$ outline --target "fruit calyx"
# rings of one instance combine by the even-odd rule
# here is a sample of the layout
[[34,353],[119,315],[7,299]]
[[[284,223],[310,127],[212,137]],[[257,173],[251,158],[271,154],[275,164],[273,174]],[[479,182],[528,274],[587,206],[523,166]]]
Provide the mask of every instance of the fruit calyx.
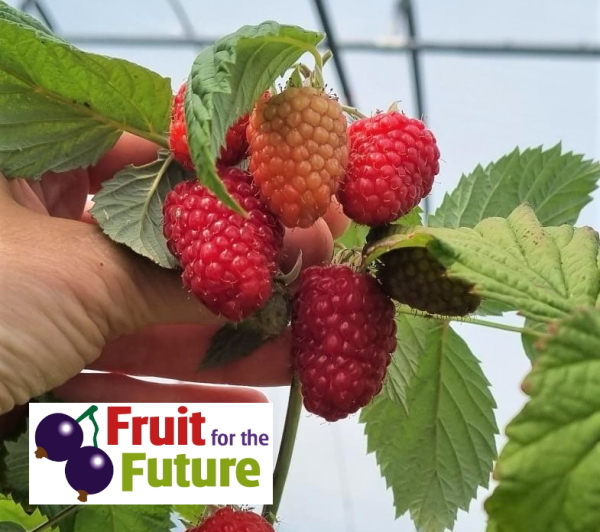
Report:
[[36,458],[40,459],[44,458],[48,458],[48,455],[46,451],[43,447],[37,447],[37,448],[34,454],[35,454]]

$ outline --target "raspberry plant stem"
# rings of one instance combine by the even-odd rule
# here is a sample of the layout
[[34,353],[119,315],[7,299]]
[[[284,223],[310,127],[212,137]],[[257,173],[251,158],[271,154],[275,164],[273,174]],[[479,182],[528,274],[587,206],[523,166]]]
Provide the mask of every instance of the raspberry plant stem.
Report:
[[302,399],[299,382],[296,376],[294,376],[291,384],[288,404],[282,439],[274,472],[273,485],[273,504],[263,506],[262,516],[270,523],[274,524],[280,504],[288,474],[294,448],[302,407]]
[[71,505],[66,508],[35,528],[30,532],[42,532],[53,527],[65,518],[76,511],[82,506],[78,505]]
[[356,108],[354,107],[346,106],[342,106],[342,110],[347,114],[352,117],[356,119],[362,119],[367,118],[367,115],[366,115]]
[[397,311],[402,314],[414,316],[428,317],[440,321],[454,321],[482,326],[511,332],[514,332],[539,338],[546,338],[548,335],[544,333],[530,328],[513,326],[470,317],[446,316],[434,315],[416,310],[404,305],[397,306]]

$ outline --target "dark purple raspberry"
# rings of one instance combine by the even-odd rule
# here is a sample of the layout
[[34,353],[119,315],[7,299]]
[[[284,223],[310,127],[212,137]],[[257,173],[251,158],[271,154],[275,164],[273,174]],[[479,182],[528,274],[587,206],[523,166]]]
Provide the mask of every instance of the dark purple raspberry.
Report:
[[413,308],[432,314],[438,314],[450,316],[463,316],[475,311],[481,303],[481,298],[472,292],[473,286],[458,279],[452,279],[447,276],[447,272],[443,265],[425,248],[419,247],[397,249],[385,254],[381,258],[378,277],[386,293],[392,298]]

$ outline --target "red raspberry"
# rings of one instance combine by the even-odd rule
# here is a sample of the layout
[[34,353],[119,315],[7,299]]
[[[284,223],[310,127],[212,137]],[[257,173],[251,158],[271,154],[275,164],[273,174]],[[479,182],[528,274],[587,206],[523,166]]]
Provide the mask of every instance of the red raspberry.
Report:
[[185,168],[190,170],[194,169],[190,154],[187,138],[187,129],[185,119],[184,102],[186,90],[186,82],[180,88],[174,98],[172,107],[170,127],[169,146],[174,158]]
[[409,212],[426,196],[430,193],[435,175],[439,173],[439,160],[440,154],[434,135],[424,125],[422,121],[409,118],[398,111],[382,113],[353,122],[348,129],[350,148],[347,174],[337,196],[346,214],[358,223],[374,226],[390,223]]
[[225,507],[220,509],[207,519],[200,525],[187,532],[274,532],[274,528],[263,518],[259,515],[255,513],[247,511],[236,511],[228,507]]
[[[186,90],[185,82],[174,97],[170,130],[169,145],[174,158],[183,166],[189,170],[193,170],[193,164],[191,158],[187,137],[187,129],[185,119],[184,102]],[[222,166],[234,166],[246,157],[248,149],[248,143],[246,139],[246,130],[250,114],[246,114],[230,127],[226,133],[225,143],[220,152],[220,157],[216,163]]]
[[326,212],[346,169],[348,153],[346,129],[347,123],[339,102],[318,89],[310,87],[291,87],[267,100],[258,102],[250,117],[247,133],[250,146],[250,169],[261,191],[261,195],[271,209],[287,227],[309,227]]
[[325,267],[312,266],[303,272],[293,308],[292,323],[292,353],[294,365],[300,381],[306,409],[330,422],[342,419],[369,403],[380,390],[396,344],[395,308],[392,302],[383,292],[376,280],[369,275],[356,273],[346,266],[336,265]]
[[236,168],[220,168],[219,173],[228,191],[248,213],[247,219],[227,207],[195,179],[179,183],[168,193],[163,207],[164,221],[164,233],[170,250],[184,269],[183,282],[210,310],[231,320],[238,321],[247,317],[253,312],[264,305],[271,295],[272,285],[283,237],[283,226],[260,200],[257,187],[253,184],[251,174]]

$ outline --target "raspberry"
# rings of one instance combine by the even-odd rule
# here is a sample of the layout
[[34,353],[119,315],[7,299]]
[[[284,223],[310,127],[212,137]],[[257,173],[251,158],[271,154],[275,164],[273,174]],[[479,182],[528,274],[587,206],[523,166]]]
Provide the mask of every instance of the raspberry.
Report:
[[247,511],[237,511],[228,507],[224,507],[216,511],[212,516],[208,518],[200,525],[190,530],[189,532],[274,532],[274,528],[263,518],[259,515],[255,513]]
[[170,127],[169,146],[174,158],[185,168],[190,170],[194,169],[190,154],[187,138],[187,129],[185,121],[184,102],[186,90],[185,82],[180,88],[174,98],[172,107]]
[[272,292],[272,280],[275,274],[283,237],[283,226],[259,199],[257,187],[253,184],[251,174],[236,168],[220,168],[219,173],[228,191],[248,213],[247,219],[227,207],[195,179],[179,183],[168,193],[163,207],[164,221],[163,229],[169,249],[179,261],[184,270],[183,275],[184,284],[212,311],[234,321],[243,319],[265,304]]
[[412,248],[403,248],[386,253],[382,258],[378,276],[384,289],[389,296],[416,309],[432,314],[438,314],[452,316],[463,316],[473,312],[477,309],[481,301],[480,297],[470,292],[473,286],[460,280],[447,277],[446,268],[425,248],[416,247]]
[[[187,137],[187,129],[185,119],[184,102],[186,90],[185,82],[174,97],[170,130],[169,145],[174,158],[183,166],[187,169],[192,170],[194,168],[189,149]],[[250,114],[246,114],[230,127],[226,133],[225,144],[221,149],[219,158],[217,164],[223,166],[232,166],[237,164],[246,157],[248,149],[248,143],[246,139],[246,130]]]
[[314,266],[305,270],[301,277],[297,296],[293,304],[292,325],[292,353],[294,366],[300,381],[306,409],[330,422],[342,419],[369,403],[380,390],[396,344],[395,308],[392,302],[383,292],[376,280],[369,275],[355,273],[348,266],[336,265],[325,267]]
[[338,192],[337,196],[346,214],[358,223],[374,226],[390,223],[406,214],[431,192],[434,177],[438,174],[440,153],[434,136],[420,120],[410,118],[399,112],[393,111],[380,114],[353,122],[348,129],[350,148],[347,174]]
[[310,87],[291,87],[265,101],[259,101],[251,115],[247,131],[250,148],[250,169],[261,191],[261,195],[271,209],[287,227],[309,227],[320,217],[324,215],[346,169],[348,153],[346,129],[347,123],[339,102],[318,89]]

